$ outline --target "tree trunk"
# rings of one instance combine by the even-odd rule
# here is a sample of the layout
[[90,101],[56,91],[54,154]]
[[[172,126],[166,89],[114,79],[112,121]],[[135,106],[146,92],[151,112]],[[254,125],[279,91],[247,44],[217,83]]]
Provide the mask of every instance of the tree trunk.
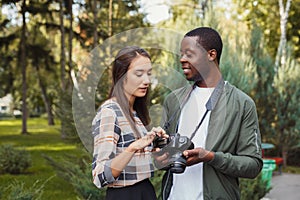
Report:
[[[71,80],[71,71],[73,70],[72,53],[72,48],[73,32],[73,9],[72,11],[73,0],[69,0],[68,7],[69,5],[68,10],[70,19],[69,17],[69,20],[70,24],[69,35],[69,47],[68,52],[69,50],[68,63],[69,68],[68,70],[68,74],[70,78],[69,80]],[[72,87],[70,87],[70,90],[73,90],[72,89]],[[69,92],[71,93],[72,91]]]
[[199,3],[201,7],[200,11],[201,9],[200,13],[201,11],[200,15],[202,16],[200,16],[203,20],[205,17],[206,10],[208,6],[208,0],[203,0],[201,1],[199,0]]
[[281,35],[279,45],[277,51],[275,63],[275,71],[277,72],[279,66],[284,66],[286,62],[286,45],[287,41],[286,34],[286,25],[287,27],[289,9],[290,9],[291,0],[287,0],[286,5],[284,8],[283,1],[284,0],[278,0],[279,5],[280,21],[280,25]]
[[60,23],[61,41],[61,56],[60,61],[61,69],[60,67],[61,75],[61,88],[63,92],[64,92],[66,88],[65,73],[66,58],[65,53],[65,37],[64,20],[64,11],[63,0],[60,0],[59,3],[60,7],[60,11],[59,15]]
[[48,125],[51,125],[49,126],[55,125],[53,112],[52,111],[52,107],[51,102],[47,94],[46,86],[44,84],[41,77],[39,69],[39,65],[38,56],[36,56],[34,64],[36,69],[38,82],[39,86],[41,90],[41,93],[42,99],[44,103],[47,114],[48,121]]
[[113,1],[111,0],[109,0],[109,10],[108,25],[108,33],[110,38],[112,35],[112,12],[113,14],[112,9],[112,5]]
[[27,119],[28,115],[27,104],[26,98],[27,100],[27,92],[26,73],[27,69],[26,62],[26,51],[25,53],[26,47],[26,16],[25,18],[26,10],[26,0],[23,0],[23,3],[21,8],[22,16],[22,23],[23,21],[21,36],[21,55],[20,62],[22,69],[22,129],[21,133],[24,134],[28,134],[27,127]]
[[93,48],[96,48],[98,44],[98,39],[99,41],[97,27],[99,23],[98,24],[98,19],[97,14],[98,8],[97,4],[98,4],[97,0],[94,0],[93,3],[92,7],[94,22],[93,38]]
[[287,164],[287,152],[285,147],[283,147],[282,150],[283,165],[284,168],[286,168]]
[[[65,69],[66,62],[65,53],[65,38],[64,19],[64,11],[63,0],[61,0],[59,1],[60,9],[59,15],[60,23],[61,41],[61,57],[60,62],[61,68],[60,66],[61,78],[61,89],[60,104],[60,108],[61,112],[60,115],[64,116],[64,112],[66,112],[64,109],[66,108],[65,104],[65,100],[64,100],[62,95],[66,92],[66,88]],[[66,128],[67,124],[66,120],[61,120],[61,136],[62,138],[66,138],[67,137]]]

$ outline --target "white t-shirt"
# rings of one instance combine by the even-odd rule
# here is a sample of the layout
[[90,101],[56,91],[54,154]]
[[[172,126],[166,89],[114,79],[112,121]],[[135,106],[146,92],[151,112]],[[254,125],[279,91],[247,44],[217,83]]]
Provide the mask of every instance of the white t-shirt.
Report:
[[[185,172],[181,174],[173,174],[173,185],[170,193],[169,200],[203,200],[203,163],[199,163],[192,166],[186,167]],[[189,99],[183,108],[180,117],[179,122],[178,133],[190,137],[196,128],[203,116],[206,110],[205,105],[214,89],[215,88],[202,88],[196,87],[192,92]],[[210,116],[210,112],[208,112],[203,122],[197,131],[192,141],[196,147],[205,147],[205,143],[206,139],[209,120]]]

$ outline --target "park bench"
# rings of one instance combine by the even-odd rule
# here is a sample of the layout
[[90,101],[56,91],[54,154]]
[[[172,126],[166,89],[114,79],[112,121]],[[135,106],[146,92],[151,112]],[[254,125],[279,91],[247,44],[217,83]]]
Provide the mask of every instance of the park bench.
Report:
[[262,143],[262,155],[263,159],[270,159],[275,160],[276,165],[278,169],[279,174],[281,174],[282,173],[283,159],[282,157],[274,157],[266,156],[264,155],[264,151],[267,149],[271,149],[275,147],[273,144],[269,143]]

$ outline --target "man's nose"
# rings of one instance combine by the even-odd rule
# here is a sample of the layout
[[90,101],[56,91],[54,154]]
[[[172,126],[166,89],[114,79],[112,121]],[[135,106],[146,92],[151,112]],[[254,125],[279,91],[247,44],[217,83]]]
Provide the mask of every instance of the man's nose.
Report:
[[180,58],[180,62],[182,63],[187,62],[187,60],[186,55],[182,55]]
[[180,62],[182,66],[188,65],[188,62],[186,60],[182,59],[180,59]]

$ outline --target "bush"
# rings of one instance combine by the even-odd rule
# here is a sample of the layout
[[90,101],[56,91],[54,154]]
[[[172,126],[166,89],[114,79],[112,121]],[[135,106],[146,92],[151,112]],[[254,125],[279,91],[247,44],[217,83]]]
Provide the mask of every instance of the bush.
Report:
[[79,159],[75,157],[67,156],[61,161],[56,161],[49,157],[45,155],[44,156],[49,163],[56,171],[58,176],[62,178],[68,182],[72,184],[76,192],[82,199],[89,200],[93,200],[104,199],[105,195],[105,189],[100,189],[95,186],[92,181],[92,177],[91,158],[88,157],[89,155],[81,157]]
[[271,188],[267,188],[267,181],[263,180],[262,178],[262,174],[261,174],[254,179],[246,179],[242,178],[241,177],[240,182],[241,200],[259,200],[264,197]]
[[[262,180],[262,175],[260,174],[259,176],[254,179],[248,179],[240,178],[240,184],[241,200],[259,200],[267,194],[267,192],[272,188],[269,188],[268,190],[266,181]],[[164,173],[164,171],[155,171],[155,176],[151,181],[156,191],[157,197],[159,199],[161,199],[161,185],[162,177]]]
[[290,150],[289,151],[288,153],[287,164],[292,166],[296,166],[300,167],[300,161],[299,157],[300,151],[300,147],[296,148],[294,148]]
[[1,113],[0,111],[0,121],[2,119],[6,119],[13,118],[12,114],[6,113]]
[[45,184],[49,179],[42,184],[38,181],[35,182],[31,187],[27,188],[24,186],[24,182],[21,182],[16,180],[9,184],[8,186],[0,188],[0,195],[1,193],[0,199],[2,199],[5,195],[5,199],[8,200],[38,200],[42,199],[43,189]]
[[31,159],[30,154],[26,151],[24,150],[20,150],[16,149],[11,145],[5,144],[7,145],[4,145],[0,146],[0,173],[20,174],[21,173],[25,172],[25,170],[31,166]]

